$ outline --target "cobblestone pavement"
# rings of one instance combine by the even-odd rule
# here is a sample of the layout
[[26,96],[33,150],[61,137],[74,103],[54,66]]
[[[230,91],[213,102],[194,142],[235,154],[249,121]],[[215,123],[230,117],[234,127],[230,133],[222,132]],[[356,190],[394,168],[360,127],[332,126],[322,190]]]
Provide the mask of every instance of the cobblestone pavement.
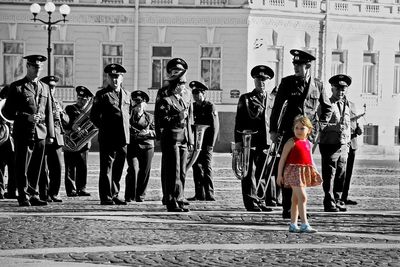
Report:
[[[230,154],[218,154],[214,157],[215,183],[217,202],[191,202],[189,213],[168,213],[161,204],[160,175],[160,156],[157,152],[154,162],[146,201],[141,203],[134,202],[124,206],[99,206],[97,187],[99,167],[97,154],[90,154],[88,191],[92,193],[91,197],[66,197],[64,188],[60,189],[63,203],[52,203],[44,207],[18,207],[16,200],[0,200],[0,266],[99,266],[184,266],[292,266],[400,266],[400,170],[398,161],[372,159],[367,157],[357,161],[350,196],[360,204],[348,208],[348,212],[324,213],[321,205],[323,196],[322,187],[308,188],[310,223],[320,231],[316,234],[289,234],[288,221],[281,218],[281,207],[275,207],[273,212],[268,213],[246,212],[242,204],[240,183],[230,170]],[[194,195],[191,171],[186,182],[186,197]],[[125,182],[121,182],[122,194]]]

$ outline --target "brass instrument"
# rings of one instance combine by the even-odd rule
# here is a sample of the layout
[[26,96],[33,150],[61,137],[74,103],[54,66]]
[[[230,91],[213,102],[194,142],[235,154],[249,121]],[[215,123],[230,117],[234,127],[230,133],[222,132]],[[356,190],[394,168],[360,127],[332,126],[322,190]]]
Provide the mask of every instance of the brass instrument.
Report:
[[[272,176],[276,162],[278,156],[282,146],[283,136],[285,132],[284,131],[280,132],[281,124],[287,108],[288,102],[287,99],[283,104],[278,120],[278,133],[279,135],[277,139],[272,142],[268,149],[263,151],[266,155],[266,159],[265,159],[261,173],[257,183],[256,189],[256,193],[257,197],[261,200],[265,198],[266,192]],[[264,184],[264,188],[262,191],[260,186]],[[260,191],[263,195],[258,195]],[[267,175],[264,174],[267,169]]]
[[251,142],[252,134],[258,133],[256,132],[258,131],[255,132],[251,130],[244,130],[240,132],[238,130],[238,132],[242,134],[242,144],[243,144],[241,149],[237,149],[234,142],[231,143],[232,157],[232,170],[233,170],[236,177],[241,180],[247,175],[249,167],[250,154],[251,146]]
[[69,131],[64,134],[64,145],[63,150],[69,152],[76,152],[82,149],[90,140],[96,136],[98,132],[98,128],[90,121],[90,114],[91,108],[93,104],[93,98],[92,98],[79,116],[73,123],[72,127],[72,131]]
[[[210,126],[207,125],[195,124],[193,125],[194,129],[194,147],[193,151],[188,157],[188,159],[186,167],[186,171],[188,171],[192,166],[197,159],[200,153],[202,146],[202,142],[203,144],[205,130]],[[190,156],[190,160],[189,158]]]
[[364,112],[360,114],[350,118],[350,121],[356,121],[362,117],[366,114],[366,104],[363,105],[364,111]]
[[11,123],[13,122],[7,119],[6,119],[2,113],[2,110],[4,106],[6,99],[2,99],[1,101],[0,99],[0,145],[1,145],[7,141],[9,139],[10,135],[10,129],[7,123]]

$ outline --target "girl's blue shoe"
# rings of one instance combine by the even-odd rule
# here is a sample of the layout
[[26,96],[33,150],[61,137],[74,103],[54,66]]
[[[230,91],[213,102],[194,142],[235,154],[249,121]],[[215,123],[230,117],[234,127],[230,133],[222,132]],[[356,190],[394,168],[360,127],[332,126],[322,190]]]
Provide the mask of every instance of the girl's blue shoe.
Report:
[[302,224],[300,228],[300,232],[303,233],[315,233],[318,231],[314,229],[308,224]]
[[296,224],[292,224],[292,222],[289,226],[289,232],[294,233],[300,233],[300,229]]

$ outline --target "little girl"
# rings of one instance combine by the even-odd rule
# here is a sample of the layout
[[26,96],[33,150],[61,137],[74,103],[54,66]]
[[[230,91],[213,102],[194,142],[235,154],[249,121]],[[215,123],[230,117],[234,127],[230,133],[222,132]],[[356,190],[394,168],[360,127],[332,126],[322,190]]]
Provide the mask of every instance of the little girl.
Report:
[[[311,152],[312,144],[307,138],[311,133],[313,128],[311,121],[305,116],[300,115],[294,118],[294,137],[288,140],[284,146],[281,157],[279,162],[277,183],[286,187],[291,187],[293,191],[291,209],[291,223],[289,227],[289,232],[296,232],[314,233],[318,232],[308,224],[306,210],[307,195],[305,191],[305,187],[315,186],[320,185],[322,181],[321,176],[318,172],[313,161]],[[300,216],[302,223],[300,229],[297,224],[298,216]]]

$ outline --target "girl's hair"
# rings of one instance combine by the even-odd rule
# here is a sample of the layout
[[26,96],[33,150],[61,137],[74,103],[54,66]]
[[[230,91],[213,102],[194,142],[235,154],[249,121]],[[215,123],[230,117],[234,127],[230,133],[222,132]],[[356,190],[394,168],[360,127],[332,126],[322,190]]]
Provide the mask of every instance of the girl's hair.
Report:
[[310,120],[307,116],[303,115],[297,115],[294,120],[293,127],[298,123],[300,123],[305,126],[309,128],[311,131],[314,128]]

